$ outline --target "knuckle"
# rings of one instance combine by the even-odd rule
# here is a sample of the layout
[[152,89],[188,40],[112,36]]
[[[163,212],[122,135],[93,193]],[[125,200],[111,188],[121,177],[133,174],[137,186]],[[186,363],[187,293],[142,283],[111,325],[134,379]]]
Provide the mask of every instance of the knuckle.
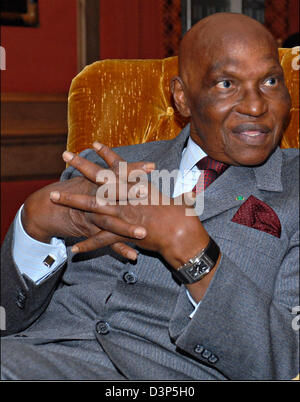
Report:
[[68,201],[72,201],[72,195],[70,193],[66,192],[61,192],[61,195],[60,196],[62,200]]
[[87,252],[85,251],[90,251],[95,249],[98,248],[101,243],[101,238],[97,236],[99,235],[97,234],[89,238],[85,241],[80,244],[80,246],[81,250]]
[[98,233],[97,235],[95,235],[91,238],[90,239],[92,244],[94,244],[95,246],[99,246],[97,245],[101,244],[101,238]]
[[114,160],[112,164],[112,170],[116,172],[117,173],[119,173],[120,165],[120,164],[118,160]]
[[122,243],[116,242],[118,243],[113,244],[112,246],[115,251],[120,251],[118,252],[124,253],[126,250],[126,248],[124,244]]
[[100,155],[106,156],[108,154],[110,149],[109,148],[109,147],[103,144],[99,152]]
[[76,155],[73,157],[72,163],[73,161],[73,164],[79,167],[82,165],[82,158],[80,156]]
[[98,206],[96,197],[93,197],[89,199],[89,206],[92,210],[97,209],[97,205]]
[[101,223],[103,227],[107,228],[109,226],[110,220],[109,216],[104,215],[102,216],[101,217]]

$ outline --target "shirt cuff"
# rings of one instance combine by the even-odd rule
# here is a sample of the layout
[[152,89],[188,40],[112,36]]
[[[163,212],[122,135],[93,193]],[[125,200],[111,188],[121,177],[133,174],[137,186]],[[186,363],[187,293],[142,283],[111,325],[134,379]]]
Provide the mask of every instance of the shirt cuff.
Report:
[[188,290],[186,290],[187,295],[191,303],[194,307],[194,311],[188,316],[191,318],[193,318],[194,314],[196,313],[197,309],[199,306],[201,302],[201,301],[197,304],[194,300],[190,294]]
[[22,206],[18,212],[15,220],[14,231],[13,257],[21,274],[25,274],[27,276],[34,282],[38,284],[45,279],[56,270],[59,266],[65,262],[67,258],[66,247],[63,240],[53,237],[50,244],[40,242],[30,237],[24,230],[21,219]]

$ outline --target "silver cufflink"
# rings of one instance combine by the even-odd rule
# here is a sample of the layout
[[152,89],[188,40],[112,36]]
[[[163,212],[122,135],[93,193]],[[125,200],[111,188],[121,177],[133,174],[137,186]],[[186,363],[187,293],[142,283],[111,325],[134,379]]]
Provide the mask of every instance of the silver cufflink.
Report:
[[50,268],[53,264],[55,261],[55,260],[52,256],[48,255],[43,261],[43,264],[48,268]]

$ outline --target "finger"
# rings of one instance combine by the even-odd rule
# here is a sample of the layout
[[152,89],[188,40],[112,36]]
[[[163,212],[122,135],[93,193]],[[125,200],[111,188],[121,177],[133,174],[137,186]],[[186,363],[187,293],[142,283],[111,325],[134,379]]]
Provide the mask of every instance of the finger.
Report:
[[54,202],[58,204],[63,205],[84,211],[89,212],[102,213],[106,215],[117,215],[118,211],[118,206],[110,205],[102,205],[97,201],[97,197],[83,194],[73,194],[65,192],[54,191],[50,193],[50,199]]
[[140,162],[132,162],[128,164],[128,176],[131,172],[132,173],[135,171],[144,171],[145,173],[149,173],[154,170],[155,170],[155,166],[156,166],[154,162],[144,161]]
[[[155,163],[151,162],[144,161],[140,162],[133,162],[129,163],[126,161],[110,148],[98,142],[93,142],[93,146],[97,153],[108,165],[111,169],[115,171],[116,174],[120,175],[123,173],[123,176],[128,176],[128,174],[135,170],[141,170],[148,173],[155,169]],[[124,172],[120,172],[120,165],[122,170]],[[120,162],[124,162],[124,164],[120,164]]]
[[86,177],[90,180],[96,183],[97,174],[104,169],[98,165],[80,156],[68,151],[65,151],[62,155],[64,161],[75,168],[79,171]]
[[148,183],[143,183],[132,184],[125,182],[121,181],[118,183],[111,183],[109,182],[99,186],[96,192],[96,196],[99,203],[101,205],[104,203],[112,205],[116,205],[118,201],[129,201],[133,200],[146,199],[148,196]]
[[91,217],[92,223],[102,229],[128,238],[144,239],[147,234],[146,229],[138,225],[130,224],[116,217],[105,215],[93,214]]
[[83,241],[75,244],[70,250],[74,253],[78,253],[96,250],[104,247],[109,246],[124,240],[124,238],[115,234],[105,231],[101,231]]
[[106,162],[109,167],[114,169],[114,168],[118,166],[120,162],[125,162],[124,159],[119,156],[116,152],[112,151],[112,149],[107,146],[96,141],[96,142],[93,143],[93,146],[98,155]]
[[136,185],[133,191],[128,192],[127,185],[123,184],[118,186],[114,184],[106,184],[99,187],[95,196],[84,194],[75,194],[64,191],[54,191],[50,192],[50,199],[55,203],[78,209],[88,212],[95,212],[110,215],[116,215],[118,212],[118,205],[117,201],[120,200],[127,205],[127,199],[130,203],[133,200],[138,201],[142,199],[146,199],[148,195],[148,188],[144,185]]
[[134,249],[129,246],[126,243],[118,242],[113,244],[112,243],[111,247],[114,251],[122,256],[131,260],[136,260],[138,255],[138,252]]
[[[114,216],[118,213],[118,206],[102,205],[98,205],[96,197],[78,194],[72,194],[55,191],[50,193],[50,198],[57,203],[88,212],[94,212],[92,223],[102,229],[108,230],[113,233],[118,235],[138,239],[143,239],[147,234],[145,229],[138,225],[130,224]],[[104,215],[98,215],[99,213]]]

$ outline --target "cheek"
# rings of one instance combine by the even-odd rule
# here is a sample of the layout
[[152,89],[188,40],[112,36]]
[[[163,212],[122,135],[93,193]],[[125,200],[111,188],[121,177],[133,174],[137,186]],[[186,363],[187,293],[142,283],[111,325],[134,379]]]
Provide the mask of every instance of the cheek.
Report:
[[288,122],[291,105],[291,100],[288,91],[286,91],[286,93],[276,99],[276,102],[271,103],[270,108],[272,112],[275,123],[276,124],[280,126],[285,126]]
[[231,106],[224,102],[216,102],[215,98],[207,96],[198,100],[192,106],[192,115],[194,122],[200,131],[203,136],[208,136],[220,137],[221,129],[231,109]]

